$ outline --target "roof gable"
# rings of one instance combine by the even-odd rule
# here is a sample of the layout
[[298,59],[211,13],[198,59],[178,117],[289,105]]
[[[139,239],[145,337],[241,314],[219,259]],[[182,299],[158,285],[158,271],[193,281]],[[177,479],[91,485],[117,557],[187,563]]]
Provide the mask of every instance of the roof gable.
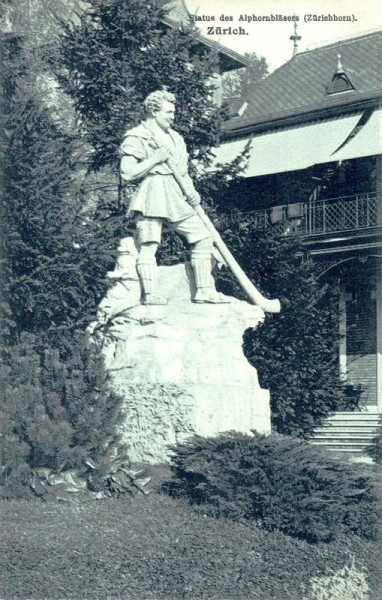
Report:
[[[382,30],[372,33],[297,54],[289,61],[263,80],[253,85],[247,98],[248,107],[242,117],[227,122],[227,129],[233,131],[243,127],[248,127],[289,116],[300,115],[322,109],[344,106],[366,98],[379,98],[382,94]],[[327,94],[328,84],[331,81],[336,68],[338,54],[340,54],[343,67],[354,88],[351,92]]]

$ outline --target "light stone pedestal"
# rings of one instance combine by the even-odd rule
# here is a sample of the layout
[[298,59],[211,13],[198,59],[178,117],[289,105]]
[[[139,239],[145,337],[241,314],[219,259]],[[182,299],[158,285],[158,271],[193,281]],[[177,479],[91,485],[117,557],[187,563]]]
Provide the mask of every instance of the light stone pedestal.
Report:
[[[123,282],[117,280],[99,307],[99,321],[108,323],[108,335],[102,339],[106,365],[114,389],[125,397],[125,418],[123,436],[130,449],[129,454],[132,461],[155,463],[167,461],[170,455],[169,446],[196,434],[208,436],[231,430],[250,433],[253,428],[262,433],[270,433],[269,392],[260,388],[256,371],[243,356],[242,339],[245,329],[256,326],[265,317],[262,309],[231,297],[231,304],[195,304],[191,302],[193,281],[191,265],[179,265],[159,268],[159,292],[170,300],[167,306],[144,306],[139,303],[140,287],[135,272],[131,268],[133,256],[125,256],[129,267],[123,272]],[[121,271],[121,263],[116,268]]]

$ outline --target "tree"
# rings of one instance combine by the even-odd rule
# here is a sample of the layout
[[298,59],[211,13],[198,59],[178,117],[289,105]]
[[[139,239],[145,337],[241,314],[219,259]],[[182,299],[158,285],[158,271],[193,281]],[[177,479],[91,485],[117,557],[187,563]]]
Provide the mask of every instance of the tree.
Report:
[[[254,219],[250,214],[237,210],[225,215],[221,220],[221,232],[231,250],[250,278],[266,296],[280,299],[282,309],[280,314],[269,317],[256,329],[247,331],[244,338],[244,351],[250,363],[257,369],[261,386],[270,390],[273,427],[280,433],[308,437],[325,417],[335,411],[342,397],[338,364],[339,322],[339,303],[335,286],[323,286],[319,279],[315,264],[310,260],[301,258],[306,254],[299,238],[294,235],[281,236],[269,230],[257,231]],[[224,270],[217,277],[222,290],[243,298],[245,297],[230,273]]]
[[[1,397],[0,482],[7,497],[25,495],[33,469],[44,467],[56,470],[74,468],[83,473],[89,460],[105,461],[121,445],[116,427],[121,421],[121,398],[110,391],[101,358],[95,356],[84,333],[85,327],[94,317],[97,304],[105,289],[104,274],[109,265],[113,241],[109,235],[110,222],[114,232],[117,226],[110,208],[104,220],[104,204],[92,207],[84,202],[82,148],[74,134],[60,127],[37,82],[45,70],[38,49],[36,56],[24,36],[8,33],[3,36],[1,73],[2,93],[1,130],[1,161],[3,180],[2,225],[2,277],[0,366],[3,388]],[[94,212],[100,219],[92,219]]]
[[142,101],[148,93],[165,86],[177,96],[177,110],[175,127],[185,138],[191,156],[207,163],[210,157],[210,147],[218,143],[221,121],[218,108],[213,104],[210,86],[210,78],[216,65],[217,58],[212,52],[201,51],[192,29],[171,29],[164,24],[165,11],[156,3],[149,4],[141,0],[91,0],[89,9],[83,14],[79,25],[68,24],[60,49],[56,56],[55,66],[60,82],[71,97],[81,118],[81,127],[86,139],[93,146],[92,167],[96,170],[106,166],[116,167],[118,157],[118,148],[125,130],[138,123],[142,116]]
[[264,78],[269,72],[268,66],[265,57],[258,57],[256,53],[252,52],[246,52],[244,55],[250,63],[247,67],[232,72],[228,72],[223,75],[223,99],[228,100],[231,98],[239,96],[246,99],[251,88],[254,83]]
[[13,320],[14,342],[21,330],[41,335],[41,345],[52,343],[58,348],[79,327],[84,328],[95,315],[96,307],[106,288],[104,277],[113,260],[114,239],[108,236],[110,224],[115,222],[109,206],[106,220],[102,204],[89,205],[84,169],[83,149],[75,134],[63,130],[52,114],[52,110],[44,104],[34,80],[40,76],[30,52],[25,50],[22,38],[10,34],[4,38],[2,70],[3,94],[2,128],[4,133],[2,146],[3,188],[3,222],[7,224],[3,237],[3,290],[4,306],[8,307],[4,333],[11,333],[10,325]]

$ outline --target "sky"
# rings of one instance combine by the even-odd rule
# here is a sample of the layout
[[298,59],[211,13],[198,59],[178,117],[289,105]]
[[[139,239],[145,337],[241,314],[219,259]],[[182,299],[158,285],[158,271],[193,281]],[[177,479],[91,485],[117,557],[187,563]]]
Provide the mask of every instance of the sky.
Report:
[[[246,52],[254,52],[259,56],[265,56],[271,72],[289,60],[293,53],[293,43],[289,38],[294,32],[294,21],[285,21],[249,20],[254,17],[275,16],[298,17],[298,33],[302,38],[299,42],[299,52],[382,28],[382,2],[378,0],[185,0],[189,12],[205,18],[203,21],[194,21],[202,33],[212,41],[216,41],[242,54]],[[246,32],[241,34],[223,34],[215,29],[219,27]],[[208,35],[208,27],[213,27],[213,33]],[[333,20],[323,20],[323,17],[331,17]],[[214,22],[206,18],[215,16]],[[351,22],[342,18],[350,16]],[[221,16],[233,18],[222,20]]]

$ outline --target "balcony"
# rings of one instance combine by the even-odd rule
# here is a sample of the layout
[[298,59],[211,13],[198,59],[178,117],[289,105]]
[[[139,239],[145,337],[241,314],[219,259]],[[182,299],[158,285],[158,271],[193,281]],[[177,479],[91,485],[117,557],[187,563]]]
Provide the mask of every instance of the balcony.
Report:
[[349,233],[364,230],[370,231],[382,227],[382,196],[375,193],[367,193],[357,195],[321,200],[305,203],[294,203],[287,205],[275,206],[270,209],[252,212],[255,219],[256,228],[261,229],[272,227],[282,235],[296,233],[305,237],[327,235],[347,232]]

